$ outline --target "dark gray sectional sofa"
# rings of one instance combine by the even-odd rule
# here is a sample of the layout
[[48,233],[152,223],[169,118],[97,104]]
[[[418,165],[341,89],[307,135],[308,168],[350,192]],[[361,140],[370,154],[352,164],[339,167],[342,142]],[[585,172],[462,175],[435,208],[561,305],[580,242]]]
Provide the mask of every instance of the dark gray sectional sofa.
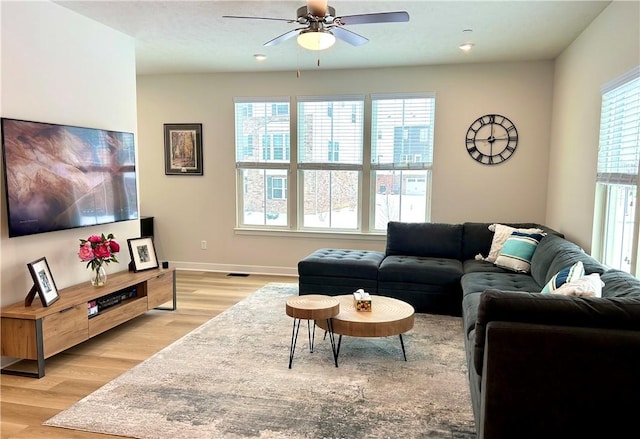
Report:
[[[486,223],[443,224],[390,222],[388,226],[386,252],[322,249],[299,262],[300,293],[345,294],[362,287],[373,293],[402,299],[412,304],[418,312],[443,313],[462,315],[464,341],[473,409],[479,438],[510,438],[577,437],[584,438],[627,437],[625,432],[637,429],[636,413],[640,404],[640,281],[627,273],[607,268],[557,232],[535,224],[509,224],[519,228],[539,227],[547,232],[533,254],[530,274],[515,273],[474,258],[476,254],[488,254],[493,236]],[[586,274],[598,273],[604,284],[601,297],[579,297],[539,293],[553,275],[581,260]]]

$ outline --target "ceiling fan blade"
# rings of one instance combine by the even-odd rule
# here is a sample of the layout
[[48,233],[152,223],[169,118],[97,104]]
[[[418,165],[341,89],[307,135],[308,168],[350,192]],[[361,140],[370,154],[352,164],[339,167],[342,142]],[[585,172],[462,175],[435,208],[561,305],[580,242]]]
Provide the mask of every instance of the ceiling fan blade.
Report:
[[299,28],[287,32],[265,43],[264,42],[264,46],[272,46],[277,45],[298,35],[299,31],[307,28]]
[[343,25],[365,24],[376,23],[409,22],[409,14],[405,11],[398,11],[396,12],[386,12],[380,13],[360,14],[340,17],[336,17],[336,21]]
[[348,30],[341,27],[335,26],[329,30],[338,38],[354,46],[359,46],[364,44],[368,42],[368,39],[358,34]]
[[228,18],[245,19],[266,20],[279,21],[283,21],[289,23],[293,23],[297,21],[295,20],[280,18],[261,17],[251,16],[242,16],[228,15],[224,15],[223,18]]

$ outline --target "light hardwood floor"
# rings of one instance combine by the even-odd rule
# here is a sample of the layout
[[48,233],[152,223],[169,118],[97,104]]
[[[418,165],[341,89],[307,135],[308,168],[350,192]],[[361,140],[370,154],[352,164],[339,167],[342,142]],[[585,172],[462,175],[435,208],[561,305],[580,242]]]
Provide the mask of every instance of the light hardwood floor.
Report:
[[[177,271],[177,310],[172,312],[153,310],[75,347],[46,360],[46,376],[40,379],[5,375],[0,375],[0,438],[95,439],[122,439],[121,436],[103,435],[43,426],[42,423],[59,412],[67,408],[121,374],[188,333],[208,320],[270,282],[297,283],[297,277],[253,275],[247,277],[229,276],[223,273]],[[115,419],[124,414],[114,414]]]

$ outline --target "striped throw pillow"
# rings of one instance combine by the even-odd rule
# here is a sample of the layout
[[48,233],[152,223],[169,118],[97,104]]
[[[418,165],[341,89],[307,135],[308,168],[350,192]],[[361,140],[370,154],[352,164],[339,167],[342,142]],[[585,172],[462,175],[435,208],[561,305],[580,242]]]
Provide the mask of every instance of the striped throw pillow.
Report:
[[509,239],[508,238],[495,262],[496,266],[520,273],[529,273],[531,267],[530,263],[537,246],[545,235],[544,233],[531,233],[531,234],[514,231]]
[[541,293],[546,294],[550,294],[555,292],[559,288],[566,283],[572,282],[579,279],[583,277],[585,273],[583,262],[579,261],[574,264],[561,270],[551,278],[542,290]]

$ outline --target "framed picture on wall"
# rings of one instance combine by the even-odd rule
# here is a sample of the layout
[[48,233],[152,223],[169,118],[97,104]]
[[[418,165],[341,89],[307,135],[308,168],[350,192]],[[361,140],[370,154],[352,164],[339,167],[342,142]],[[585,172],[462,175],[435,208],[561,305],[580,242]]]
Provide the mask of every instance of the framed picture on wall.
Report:
[[144,237],[140,238],[128,239],[128,243],[132,266],[134,272],[144,271],[150,269],[158,268],[159,266],[155,249],[152,237]]
[[202,124],[194,123],[192,124],[164,124],[165,175],[203,175],[202,142]]
[[34,285],[25,300],[25,306],[30,306],[36,294],[38,295],[44,307],[47,307],[59,299],[59,294],[45,256],[35,261],[27,264],[30,273],[34,283]]

